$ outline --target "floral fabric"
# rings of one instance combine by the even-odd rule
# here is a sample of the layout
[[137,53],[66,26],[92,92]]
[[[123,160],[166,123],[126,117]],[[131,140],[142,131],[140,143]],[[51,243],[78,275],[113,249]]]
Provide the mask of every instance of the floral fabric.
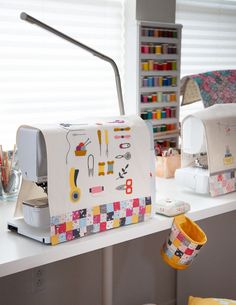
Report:
[[198,74],[187,77],[191,79],[198,85],[202,100],[205,108],[211,106],[215,104],[232,103],[236,103],[236,70],[224,70],[220,71],[215,71]]

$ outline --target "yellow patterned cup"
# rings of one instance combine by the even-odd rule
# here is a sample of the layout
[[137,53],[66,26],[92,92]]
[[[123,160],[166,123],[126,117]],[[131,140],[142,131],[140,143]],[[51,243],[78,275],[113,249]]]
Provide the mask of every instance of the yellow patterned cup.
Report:
[[175,217],[172,225],[170,234],[163,246],[161,250],[161,254],[164,261],[170,266],[176,269],[187,269],[194,259],[198,254],[203,245],[207,242],[207,238],[205,234],[197,224],[188,218],[184,215],[179,215]]

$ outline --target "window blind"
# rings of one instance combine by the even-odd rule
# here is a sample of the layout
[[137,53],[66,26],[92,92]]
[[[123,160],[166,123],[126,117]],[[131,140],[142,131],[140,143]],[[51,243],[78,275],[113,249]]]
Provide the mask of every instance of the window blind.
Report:
[[119,111],[113,68],[109,64],[95,57],[85,51],[34,25],[23,21],[19,17],[20,13],[24,11],[47,24],[112,58],[116,61],[122,78],[123,73],[124,53],[124,27],[123,0],[0,0],[0,108],[0,143],[5,147],[11,148],[15,142],[15,135],[17,127],[22,124],[29,124],[67,122],[84,117],[111,115],[117,115]]
[[[176,0],[176,22],[183,24],[182,41],[181,68],[181,76],[215,70],[236,69],[236,0]],[[182,107],[181,112],[181,117],[183,117],[191,112],[199,110],[203,107],[201,102]]]

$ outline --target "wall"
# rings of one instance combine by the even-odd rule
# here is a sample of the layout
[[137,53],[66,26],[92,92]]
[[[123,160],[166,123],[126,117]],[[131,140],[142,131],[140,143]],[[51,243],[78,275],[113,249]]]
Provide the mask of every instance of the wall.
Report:
[[162,22],[173,23],[175,22],[175,18],[176,0],[137,0],[136,3],[136,19],[138,20],[151,21],[157,22],[155,21]]

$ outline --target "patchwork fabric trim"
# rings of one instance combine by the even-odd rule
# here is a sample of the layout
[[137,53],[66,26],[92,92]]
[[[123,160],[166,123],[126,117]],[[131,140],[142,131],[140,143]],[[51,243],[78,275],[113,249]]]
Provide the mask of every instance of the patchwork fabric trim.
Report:
[[54,245],[77,238],[100,232],[119,227],[144,221],[150,218],[151,210],[151,197],[144,197],[142,198],[137,198],[129,200],[116,202],[92,207],[94,208],[87,208],[74,211],[63,215],[51,217],[51,244]]
[[233,171],[230,171],[218,174],[217,175],[213,175],[209,177],[209,183],[210,193],[212,197],[232,192],[236,190],[236,170],[231,170]]

